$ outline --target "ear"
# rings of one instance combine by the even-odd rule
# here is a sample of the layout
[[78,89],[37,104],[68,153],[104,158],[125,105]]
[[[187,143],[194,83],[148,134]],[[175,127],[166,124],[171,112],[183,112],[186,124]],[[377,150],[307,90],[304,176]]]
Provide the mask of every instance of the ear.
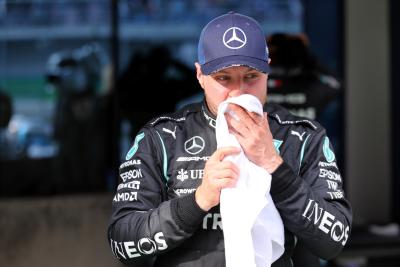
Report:
[[195,62],[196,73],[196,77],[201,87],[204,89],[204,76],[201,70],[201,67],[199,63],[197,62]]

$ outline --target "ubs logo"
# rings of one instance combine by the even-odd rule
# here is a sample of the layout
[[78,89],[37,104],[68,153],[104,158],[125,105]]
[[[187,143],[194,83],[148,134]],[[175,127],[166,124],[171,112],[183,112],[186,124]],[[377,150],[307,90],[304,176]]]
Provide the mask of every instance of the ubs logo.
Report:
[[225,46],[231,49],[239,49],[243,47],[246,43],[247,42],[247,38],[243,30],[237,27],[232,27],[228,29],[224,32],[223,38],[223,42]]
[[204,149],[205,143],[203,138],[199,136],[194,136],[188,140],[184,143],[184,147],[186,152],[192,155],[195,155],[199,153]]

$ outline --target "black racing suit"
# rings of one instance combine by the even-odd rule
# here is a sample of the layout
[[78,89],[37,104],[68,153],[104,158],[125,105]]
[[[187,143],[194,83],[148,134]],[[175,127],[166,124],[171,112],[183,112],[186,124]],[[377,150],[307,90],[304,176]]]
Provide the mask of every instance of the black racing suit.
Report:
[[[120,168],[120,183],[113,199],[113,210],[108,231],[108,236],[112,251],[116,257],[126,264],[135,263],[134,266],[164,266],[168,267],[225,266],[224,243],[219,206],[213,208],[208,212],[202,211],[195,201],[194,195],[196,188],[200,185],[206,160],[216,151],[215,120],[204,102],[190,105],[175,113],[159,117],[150,122],[140,131]],[[317,257],[328,259],[333,257],[339,253],[348,239],[351,227],[352,215],[349,203],[345,198],[342,188],[342,179],[335,161],[335,157],[324,129],[318,123],[292,115],[278,105],[270,104],[266,109],[275,147],[285,161],[272,175],[271,195],[284,223],[285,229],[285,253],[272,266],[292,266],[291,255],[298,239],[302,240]]]

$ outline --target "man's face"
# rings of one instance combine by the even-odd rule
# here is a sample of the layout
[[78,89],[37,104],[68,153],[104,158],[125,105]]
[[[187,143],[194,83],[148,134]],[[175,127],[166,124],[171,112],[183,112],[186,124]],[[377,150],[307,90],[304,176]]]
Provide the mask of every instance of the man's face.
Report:
[[197,74],[197,78],[204,91],[208,107],[213,114],[217,116],[218,107],[220,103],[231,97],[235,97],[244,94],[251,94],[258,98],[263,105],[266,101],[267,87],[267,75],[254,69],[244,66],[240,66],[230,67],[209,75],[202,74],[200,64],[195,63]]

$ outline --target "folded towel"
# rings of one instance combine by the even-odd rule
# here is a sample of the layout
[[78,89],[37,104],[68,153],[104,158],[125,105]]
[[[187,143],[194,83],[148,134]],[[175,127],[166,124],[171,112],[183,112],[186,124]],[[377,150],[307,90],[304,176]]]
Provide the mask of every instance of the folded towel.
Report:
[[[240,170],[240,176],[235,188],[226,188],[221,191],[220,207],[224,236],[226,264],[227,267],[249,267],[253,266],[262,267],[270,266],[275,261],[284,253],[284,227],[280,216],[269,193],[271,182],[271,176],[265,169],[260,167],[249,161],[242,150],[238,155],[226,157],[224,160],[229,160],[236,164]],[[216,122],[216,137],[218,147],[233,146],[240,147],[239,143],[233,134],[230,135],[224,113],[231,112],[228,108],[229,103],[233,103],[243,107],[245,109],[263,116],[263,110],[262,105],[258,99],[251,95],[244,94],[240,96],[228,99],[220,104],[218,108],[218,114]]]

